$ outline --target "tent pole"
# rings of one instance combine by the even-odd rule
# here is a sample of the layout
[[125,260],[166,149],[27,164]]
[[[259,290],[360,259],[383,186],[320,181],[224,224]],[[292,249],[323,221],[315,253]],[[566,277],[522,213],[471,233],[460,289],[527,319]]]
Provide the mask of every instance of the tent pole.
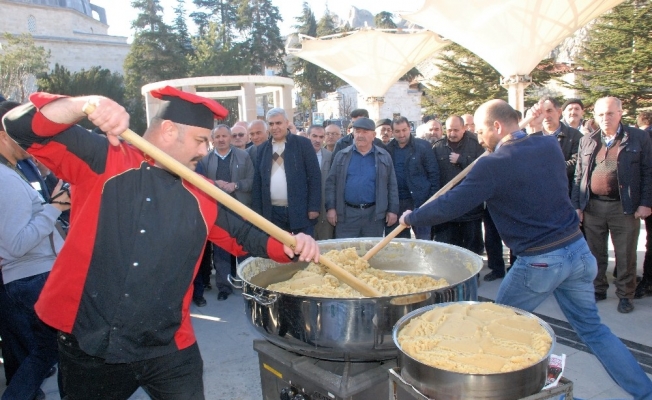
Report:
[[515,109],[524,113],[524,89],[531,84],[533,79],[528,75],[513,75],[507,78],[501,77],[500,84],[508,90],[508,103]]

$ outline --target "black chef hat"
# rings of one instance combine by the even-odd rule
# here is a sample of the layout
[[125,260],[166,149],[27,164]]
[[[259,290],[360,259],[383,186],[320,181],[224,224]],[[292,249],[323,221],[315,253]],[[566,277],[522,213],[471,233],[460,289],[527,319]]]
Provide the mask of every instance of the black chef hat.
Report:
[[154,97],[162,101],[157,113],[156,117],[177,123],[209,129],[214,128],[214,119],[223,119],[228,115],[228,111],[215,100],[192,93],[179,90],[170,86],[168,86],[151,91],[150,94]]

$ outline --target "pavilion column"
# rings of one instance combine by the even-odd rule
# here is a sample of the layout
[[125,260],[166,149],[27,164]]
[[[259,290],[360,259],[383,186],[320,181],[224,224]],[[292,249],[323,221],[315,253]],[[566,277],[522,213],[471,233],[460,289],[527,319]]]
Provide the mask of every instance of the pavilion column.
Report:
[[501,77],[501,81],[500,84],[508,90],[508,103],[515,109],[524,113],[524,89],[532,83],[532,78],[528,75],[513,75],[507,78]]
[[[292,87],[288,85],[283,85],[282,90],[280,94],[280,103],[279,107],[285,109],[289,119],[292,121],[294,117],[294,114],[292,98]],[[276,91],[275,96],[276,99],[276,92]]]
[[254,121],[257,117],[256,97],[255,88],[255,83],[242,83],[242,89],[243,93],[242,98],[241,119],[245,121]]

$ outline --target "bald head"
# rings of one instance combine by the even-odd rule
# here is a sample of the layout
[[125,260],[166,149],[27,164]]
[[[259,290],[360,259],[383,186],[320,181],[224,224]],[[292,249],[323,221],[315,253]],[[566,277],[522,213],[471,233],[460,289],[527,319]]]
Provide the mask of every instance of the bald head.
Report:
[[445,121],[447,137],[450,142],[457,143],[463,138],[465,130],[464,126],[464,122],[460,116],[452,115]]
[[480,144],[490,151],[494,151],[497,144],[503,137],[519,130],[517,113],[509,104],[502,100],[491,100],[481,105],[476,111],[474,117],[476,124],[476,130]]
[[473,115],[467,113],[467,114],[462,115],[461,118],[463,119],[464,125],[466,130],[470,132],[475,132],[475,125]]

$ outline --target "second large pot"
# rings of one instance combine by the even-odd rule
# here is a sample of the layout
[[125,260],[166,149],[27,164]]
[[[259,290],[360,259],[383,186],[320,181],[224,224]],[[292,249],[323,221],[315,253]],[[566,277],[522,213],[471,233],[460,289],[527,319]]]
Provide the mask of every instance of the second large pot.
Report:
[[[400,239],[393,241],[371,259],[371,267],[400,274],[425,274],[445,279],[451,284],[444,288],[408,295],[371,298],[328,298],[293,295],[267,290],[269,284],[287,280],[299,270],[305,267],[307,263],[280,264],[264,259],[249,259],[238,267],[238,275],[243,281],[246,313],[254,328],[268,340],[285,349],[312,357],[333,360],[367,361],[393,358],[397,357],[397,349],[392,339],[392,328],[400,318],[412,311],[431,304],[477,299],[477,288],[476,275],[482,267],[482,259],[474,253],[458,247],[431,241]],[[333,249],[340,250],[355,246],[361,256],[378,242],[378,238],[320,241],[321,254]]]

